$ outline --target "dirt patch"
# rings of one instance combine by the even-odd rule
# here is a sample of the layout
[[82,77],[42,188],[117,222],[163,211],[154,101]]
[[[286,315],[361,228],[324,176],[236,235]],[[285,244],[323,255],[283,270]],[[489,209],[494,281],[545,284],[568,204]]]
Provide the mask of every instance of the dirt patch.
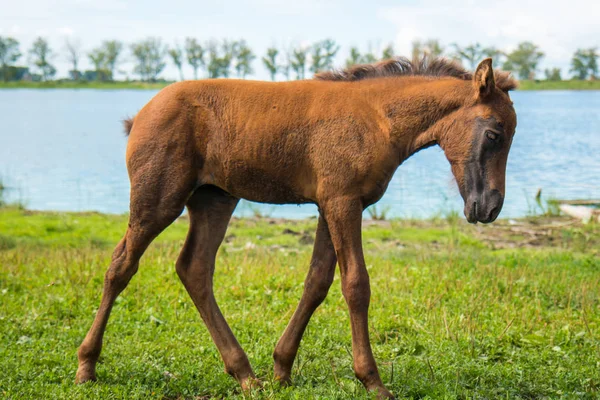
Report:
[[472,227],[475,237],[482,241],[490,243],[492,247],[497,249],[510,248],[562,247],[571,247],[576,245],[597,246],[600,242],[599,230],[597,225],[584,225],[580,221],[565,217],[537,217],[533,218],[500,220],[491,225],[477,225]]
[[[470,225],[463,218],[454,219],[440,218],[425,220],[412,219],[400,220],[375,220],[367,219],[363,220],[363,228],[372,227],[390,228],[396,230],[405,227],[428,229],[453,229],[472,237],[494,249],[527,248],[580,248],[584,250],[596,249],[600,250],[600,224],[591,223],[584,224],[578,220],[565,216],[534,216],[536,217],[513,219],[500,219],[489,225],[482,224]],[[306,229],[305,220],[293,220],[281,218],[260,218],[256,217],[240,218],[233,217],[233,221],[251,226],[263,223],[280,225],[285,226],[281,234],[298,237],[300,245],[311,245],[314,240],[313,231]],[[402,243],[394,238],[369,240],[368,243],[381,247],[384,241],[387,247],[414,247],[416,244],[409,245]],[[429,242],[421,244],[428,248],[444,246],[438,242]],[[316,218],[311,218],[315,223],[316,229]],[[422,246],[418,243],[416,247]]]

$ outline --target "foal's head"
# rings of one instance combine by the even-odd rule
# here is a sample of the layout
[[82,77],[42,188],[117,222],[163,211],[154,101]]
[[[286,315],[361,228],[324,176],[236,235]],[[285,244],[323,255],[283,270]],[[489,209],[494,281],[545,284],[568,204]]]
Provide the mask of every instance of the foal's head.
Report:
[[439,141],[449,161],[460,192],[465,204],[463,212],[470,223],[482,222],[487,223],[494,221],[500,213],[504,200],[506,163],[516,126],[516,114],[508,93],[516,84],[505,73],[499,72],[493,73],[492,60],[488,58],[480,63],[473,75],[473,97],[460,109],[456,112]]

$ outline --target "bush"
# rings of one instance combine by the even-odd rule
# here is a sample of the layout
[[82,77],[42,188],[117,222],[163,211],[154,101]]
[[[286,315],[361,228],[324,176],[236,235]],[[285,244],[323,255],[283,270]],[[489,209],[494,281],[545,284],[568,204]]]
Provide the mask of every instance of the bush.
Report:
[[3,184],[2,180],[0,178],[0,207],[4,206],[5,205],[4,196],[5,187]]

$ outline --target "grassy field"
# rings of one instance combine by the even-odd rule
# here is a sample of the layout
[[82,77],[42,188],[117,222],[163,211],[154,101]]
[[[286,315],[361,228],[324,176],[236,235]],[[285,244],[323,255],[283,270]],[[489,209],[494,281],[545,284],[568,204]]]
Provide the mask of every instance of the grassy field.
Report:
[[[35,398],[144,398],[179,399],[240,398],[328,399],[369,398],[359,382],[353,378],[348,314],[337,277],[330,294],[309,325],[294,368],[293,387],[281,388],[272,379],[272,350],[299,300],[310,255],[316,220],[288,221],[261,219],[234,219],[219,254],[215,283],[217,300],[261,379],[266,383],[263,389],[244,396],[233,379],[226,375],[215,347],[175,272],[174,263],[186,233],[187,221],[182,217],[155,241],[142,260],[139,272],[114,306],[97,372],[99,382],[77,386],[72,383],[77,365],[76,350],[91,323],[99,301],[104,273],[113,248],[127,225],[126,217],[91,213],[39,213],[5,207],[0,212],[0,397],[12,399]],[[600,226],[582,225],[563,218],[502,221],[491,226],[469,226],[456,216],[428,221],[364,222],[365,251],[373,290],[370,316],[372,342],[384,383],[400,398],[496,399],[599,398],[600,388]]]
[[[73,89],[102,89],[106,90],[115,89],[160,89],[168,85],[170,82],[147,83],[145,82],[126,82],[122,81],[112,82],[83,82],[61,81],[51,81],[47,82],[0,82],[0,89],[13,88],[52,89],[58,88]],[[519,90],[600,90],[600,80],[592,81],[569,80],[559,81],[526,81],[519,81]]]

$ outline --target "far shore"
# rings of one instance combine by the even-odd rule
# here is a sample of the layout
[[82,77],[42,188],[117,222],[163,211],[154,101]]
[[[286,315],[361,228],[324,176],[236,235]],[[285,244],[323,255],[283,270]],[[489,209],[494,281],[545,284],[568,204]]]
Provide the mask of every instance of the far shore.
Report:
[[[109,90],[113,89],[158,90],[174,82],[167,81],[155,82],[125,81],[103,82],[90,81],[92,82],[72,81],[62,81],[32,82],[26,81],[0,82],[0,89],[92,89]],[[577,80],[547,81],[543,80],[537,81],[533,80],[519,81],[519,90],[600,90],[600,80]]]

